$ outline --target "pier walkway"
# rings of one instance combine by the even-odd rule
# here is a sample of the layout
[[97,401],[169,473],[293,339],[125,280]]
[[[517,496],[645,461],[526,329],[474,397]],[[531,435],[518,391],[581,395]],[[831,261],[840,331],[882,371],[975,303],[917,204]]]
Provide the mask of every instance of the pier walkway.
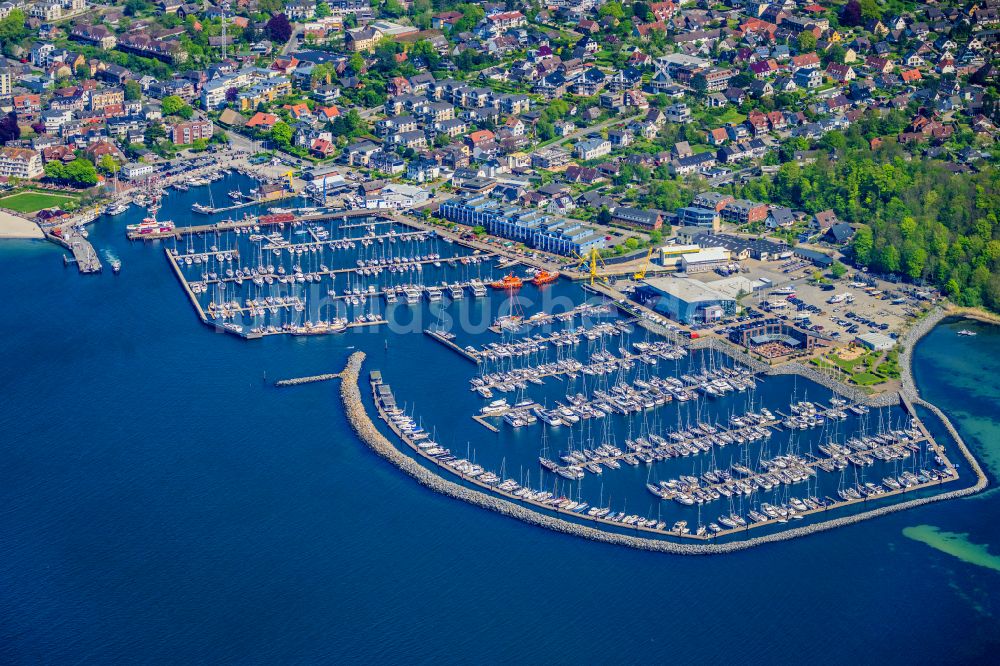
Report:
[[277,197],[272,199],[264,200],[258,200],[246,201],[228,206],[220,207],[206,207],[202,209],[192,209],[195,213],[207,215],[214,214],[223,213],[255,206],[264,205],[280,201],[298,196],[298,193],[290,192],[286,192],[284,196]]
[[103,266],[97,253],[92,244],[80,234],[76,226],[68,226],[61,228],[61,235],[56,235],[48,232],[45,237],[72,252],[73,258],[64,257],[64,264],[75,263],[81,274],[89,274],[98,273],[103,270]]
[[425,329],[424,333],[431,337],[468,360],[478,364],[481,359],[477,353],[461,348],[442,332]]
[[316,215],[300,216],[290,220],[267,220],[268,215],[238,220],[230,220],[209,224],[178,227],[170,231],[141,234],[134,232],[127,233],[127,239],[132,240],[158,240],[168,238],[175,238],[180,239],[184,236],[192,234],[200,234],[213,231],[227,231],[257,226],[262,227],[283,225],[287,224],[293,226],[312,221],[332,219],[348,219],[365,216],[370,217],[385,218],[389,221],[397,221],[405,224],[405,221],[398,220],[394,214],[386,211],[365,211],[341,211],[337,213],[324,213]]
[[[552,314],[541,312],[517,322],[517,328],[510,329],[515,331],[548,325],[556,321],[572,321],[578,316],[599,316],[612,313],[609,305],[597,305],[585,303],[565,312],[556,314]],[[505,329],[499,325],[495,324],[488,329],[497,334],[502,334]],[[635,320],[630,320],[623,323],[630,324]]]

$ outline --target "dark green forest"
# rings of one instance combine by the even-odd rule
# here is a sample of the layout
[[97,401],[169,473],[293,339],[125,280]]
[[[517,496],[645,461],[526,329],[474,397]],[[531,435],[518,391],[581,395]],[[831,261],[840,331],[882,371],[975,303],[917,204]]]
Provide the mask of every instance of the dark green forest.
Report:
[[802,167],[794,162],[784,163],[773,177],[754,180],[738,189],[739,196],[785,205],[812,213],[832,208],[841,219],[860,226],[850,248],[855,264],[879,273],[896,274],[918,283],[930,283],[940,288],[958,304],[970,306],[984,306],[1000,312],[1000,192],[1000,175],[994,166],[980,162],[976,170],[956,174],[945,162],[912,156],[893,143],[874,151],[866,148],[832,152],[834,159],[823,158]]

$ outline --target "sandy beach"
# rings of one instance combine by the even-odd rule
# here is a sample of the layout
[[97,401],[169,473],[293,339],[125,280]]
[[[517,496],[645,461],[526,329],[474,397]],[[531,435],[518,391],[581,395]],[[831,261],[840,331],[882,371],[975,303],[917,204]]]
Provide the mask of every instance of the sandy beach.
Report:
[[2,211],[0,211],[0,239],[43,239],[44,235],[38,225],[31,221]]

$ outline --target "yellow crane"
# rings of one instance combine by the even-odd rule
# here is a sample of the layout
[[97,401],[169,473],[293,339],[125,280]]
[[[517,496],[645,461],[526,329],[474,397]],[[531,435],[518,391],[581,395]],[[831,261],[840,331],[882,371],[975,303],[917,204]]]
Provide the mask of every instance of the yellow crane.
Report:
[[585,255],[575,254],[579,261],[575,267],[580,268],[587,264],[590,277],[590,286],[594,284],[596,278],[606,282],[607,278],[602,274],[598,272],[598,266],[606,270],[606,266],[597,249],[593,248]]
[[639,271],[635,272],[633,276],[635,280],[640,280],[644,279],[647,271],[648,270],[653,249],[654,248],[650,247]]

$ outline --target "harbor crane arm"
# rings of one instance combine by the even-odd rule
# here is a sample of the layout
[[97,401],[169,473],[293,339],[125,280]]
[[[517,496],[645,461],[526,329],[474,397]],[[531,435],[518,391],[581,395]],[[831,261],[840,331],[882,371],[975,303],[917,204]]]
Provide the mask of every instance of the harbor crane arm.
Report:
[[574,253],[579,262],[574,267],[579,268],[587,264],[590,277],[590,285],[593,286],[596,278],[606,282],[607,278],[598,271],[598,266],[606,270],[606,266],[596,248],[592,248],[586,255],[581,255]]
[[647,271],[648,270],[653,249],[651,246],[649,250],[639,271],[635,272],[633,276],[635,280],[640,280],[644,279]]

